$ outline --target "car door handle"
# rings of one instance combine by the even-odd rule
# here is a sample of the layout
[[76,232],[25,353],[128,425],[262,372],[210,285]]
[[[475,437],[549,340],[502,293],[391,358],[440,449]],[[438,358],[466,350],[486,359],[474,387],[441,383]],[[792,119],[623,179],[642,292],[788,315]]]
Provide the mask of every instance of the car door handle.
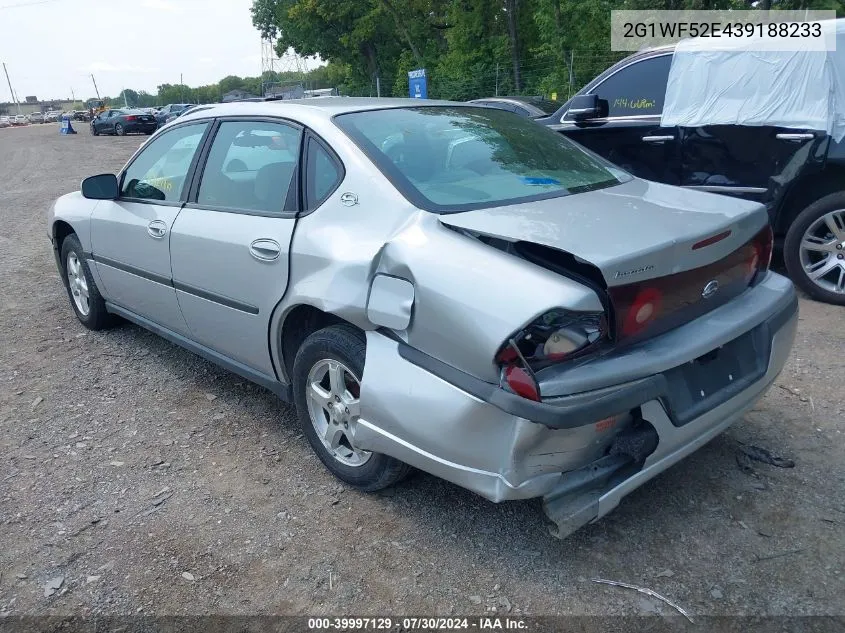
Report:
[[675,137],[672,135],[657,135],[653,136],[646,136],[642,137],[642,141],[650,143],[656,143],[670,141],[674,140]]
[[166,235],[167,231],[167,225],[164,221],[158,220],[153,220],[148,224],[147,231],[150,236],[156,239],[161,239]]
[[782,140],[794,142],[797,142],[805,140],[809,140],[814,138],[814,134],[810,133],[780,133],[776,135],[777,140]]
[[251,255],[258,260],[267,261],[274,261],[281,255],[281,246],[275,240],[264,238],[253,240],[250,245],[249,250]]

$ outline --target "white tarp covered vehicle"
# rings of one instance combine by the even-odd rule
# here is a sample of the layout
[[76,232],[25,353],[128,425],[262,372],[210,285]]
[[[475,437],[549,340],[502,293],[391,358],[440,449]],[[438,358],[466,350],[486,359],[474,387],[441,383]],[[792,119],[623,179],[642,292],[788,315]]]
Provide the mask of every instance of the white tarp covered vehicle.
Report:
[[768,126],[825,131],[837,142],[845,138],[845,19],[823,23],[826,39],[836,41],[836,51],[817,50],[819,40],[797,40],[794,46],[798,51],[759,50],[766,42],[758,38],[742,38],[730,43],[730,49],[720,40],[720,50],[712,50],[712,40],[688,39],[677,43],[670,70],[661,120],[661,126],[697,127],[707,125],[723,125]]

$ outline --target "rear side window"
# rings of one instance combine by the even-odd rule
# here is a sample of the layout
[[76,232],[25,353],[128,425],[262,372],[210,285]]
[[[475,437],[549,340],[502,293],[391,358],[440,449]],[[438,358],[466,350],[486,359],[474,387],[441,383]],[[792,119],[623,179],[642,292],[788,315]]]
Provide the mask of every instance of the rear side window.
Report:
[[663,108],[672,55],[668,54],[643,60],[632,64],[615,73],[591,91],[609,102],[609,117],[645,115],[660,115]]
[[325,149],[322,144],[313,138],[308,138],[307,154],[306,201],[308,210],[313,210],[320,206],[335,189],[343,176],[342,168],[336,158]]
[[202,206],[217,207],[274,213],[283,212],[298,160],[301,130],[289,124],[251,121],[230,121],[221,123],[212,145],[199,188],[197,203]]
[[192,161],[208,125],[207,121],[173,129],[163,133],[148,143],[125,172],[122,183],[121,197],[136,199],[175,202],[180,201],[183,187]]

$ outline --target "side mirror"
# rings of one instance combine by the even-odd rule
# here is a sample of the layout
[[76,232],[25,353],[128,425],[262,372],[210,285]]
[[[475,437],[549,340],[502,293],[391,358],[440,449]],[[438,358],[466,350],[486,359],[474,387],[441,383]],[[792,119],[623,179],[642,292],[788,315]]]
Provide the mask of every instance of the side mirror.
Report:
[[84,198],[96,200],[113,200],[118,198],[119,190],[117,177],[113,174],[101,174],[86,178],[81,182],[81,191]]
[[[606,114],[606,108],[607,102],[599,99],[598,95],[594,94],[587,94],[573,97],[564,118],[567,120],[581,121],[598,118]],[[603,109],[602,105],[606,106]]]

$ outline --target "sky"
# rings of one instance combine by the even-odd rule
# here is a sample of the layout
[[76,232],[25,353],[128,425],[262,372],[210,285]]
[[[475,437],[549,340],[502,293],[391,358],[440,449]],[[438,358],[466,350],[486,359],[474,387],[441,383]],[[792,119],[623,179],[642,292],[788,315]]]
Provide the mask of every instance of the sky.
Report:
[[[156,93],[158,84],[166,83],[179,84],[181,72],[185,85],[194,86],[214,83],[228,75],[257,76],[261,70],[261,39],[251,22],[251,0],[0,0],[0,62],[5,62],[16,94],[21,101],[30,94],[42,100],[71,98],[84,99],[96,96],[90,75],[94,74],[101,96],[117,96],[124,87]],[[10,101],[11,97],[5,76],[0,75],[0,102]],[[294,64],[288,57],[275,67],[281,71]],[[319,63],[309,59],[308,68]]]

